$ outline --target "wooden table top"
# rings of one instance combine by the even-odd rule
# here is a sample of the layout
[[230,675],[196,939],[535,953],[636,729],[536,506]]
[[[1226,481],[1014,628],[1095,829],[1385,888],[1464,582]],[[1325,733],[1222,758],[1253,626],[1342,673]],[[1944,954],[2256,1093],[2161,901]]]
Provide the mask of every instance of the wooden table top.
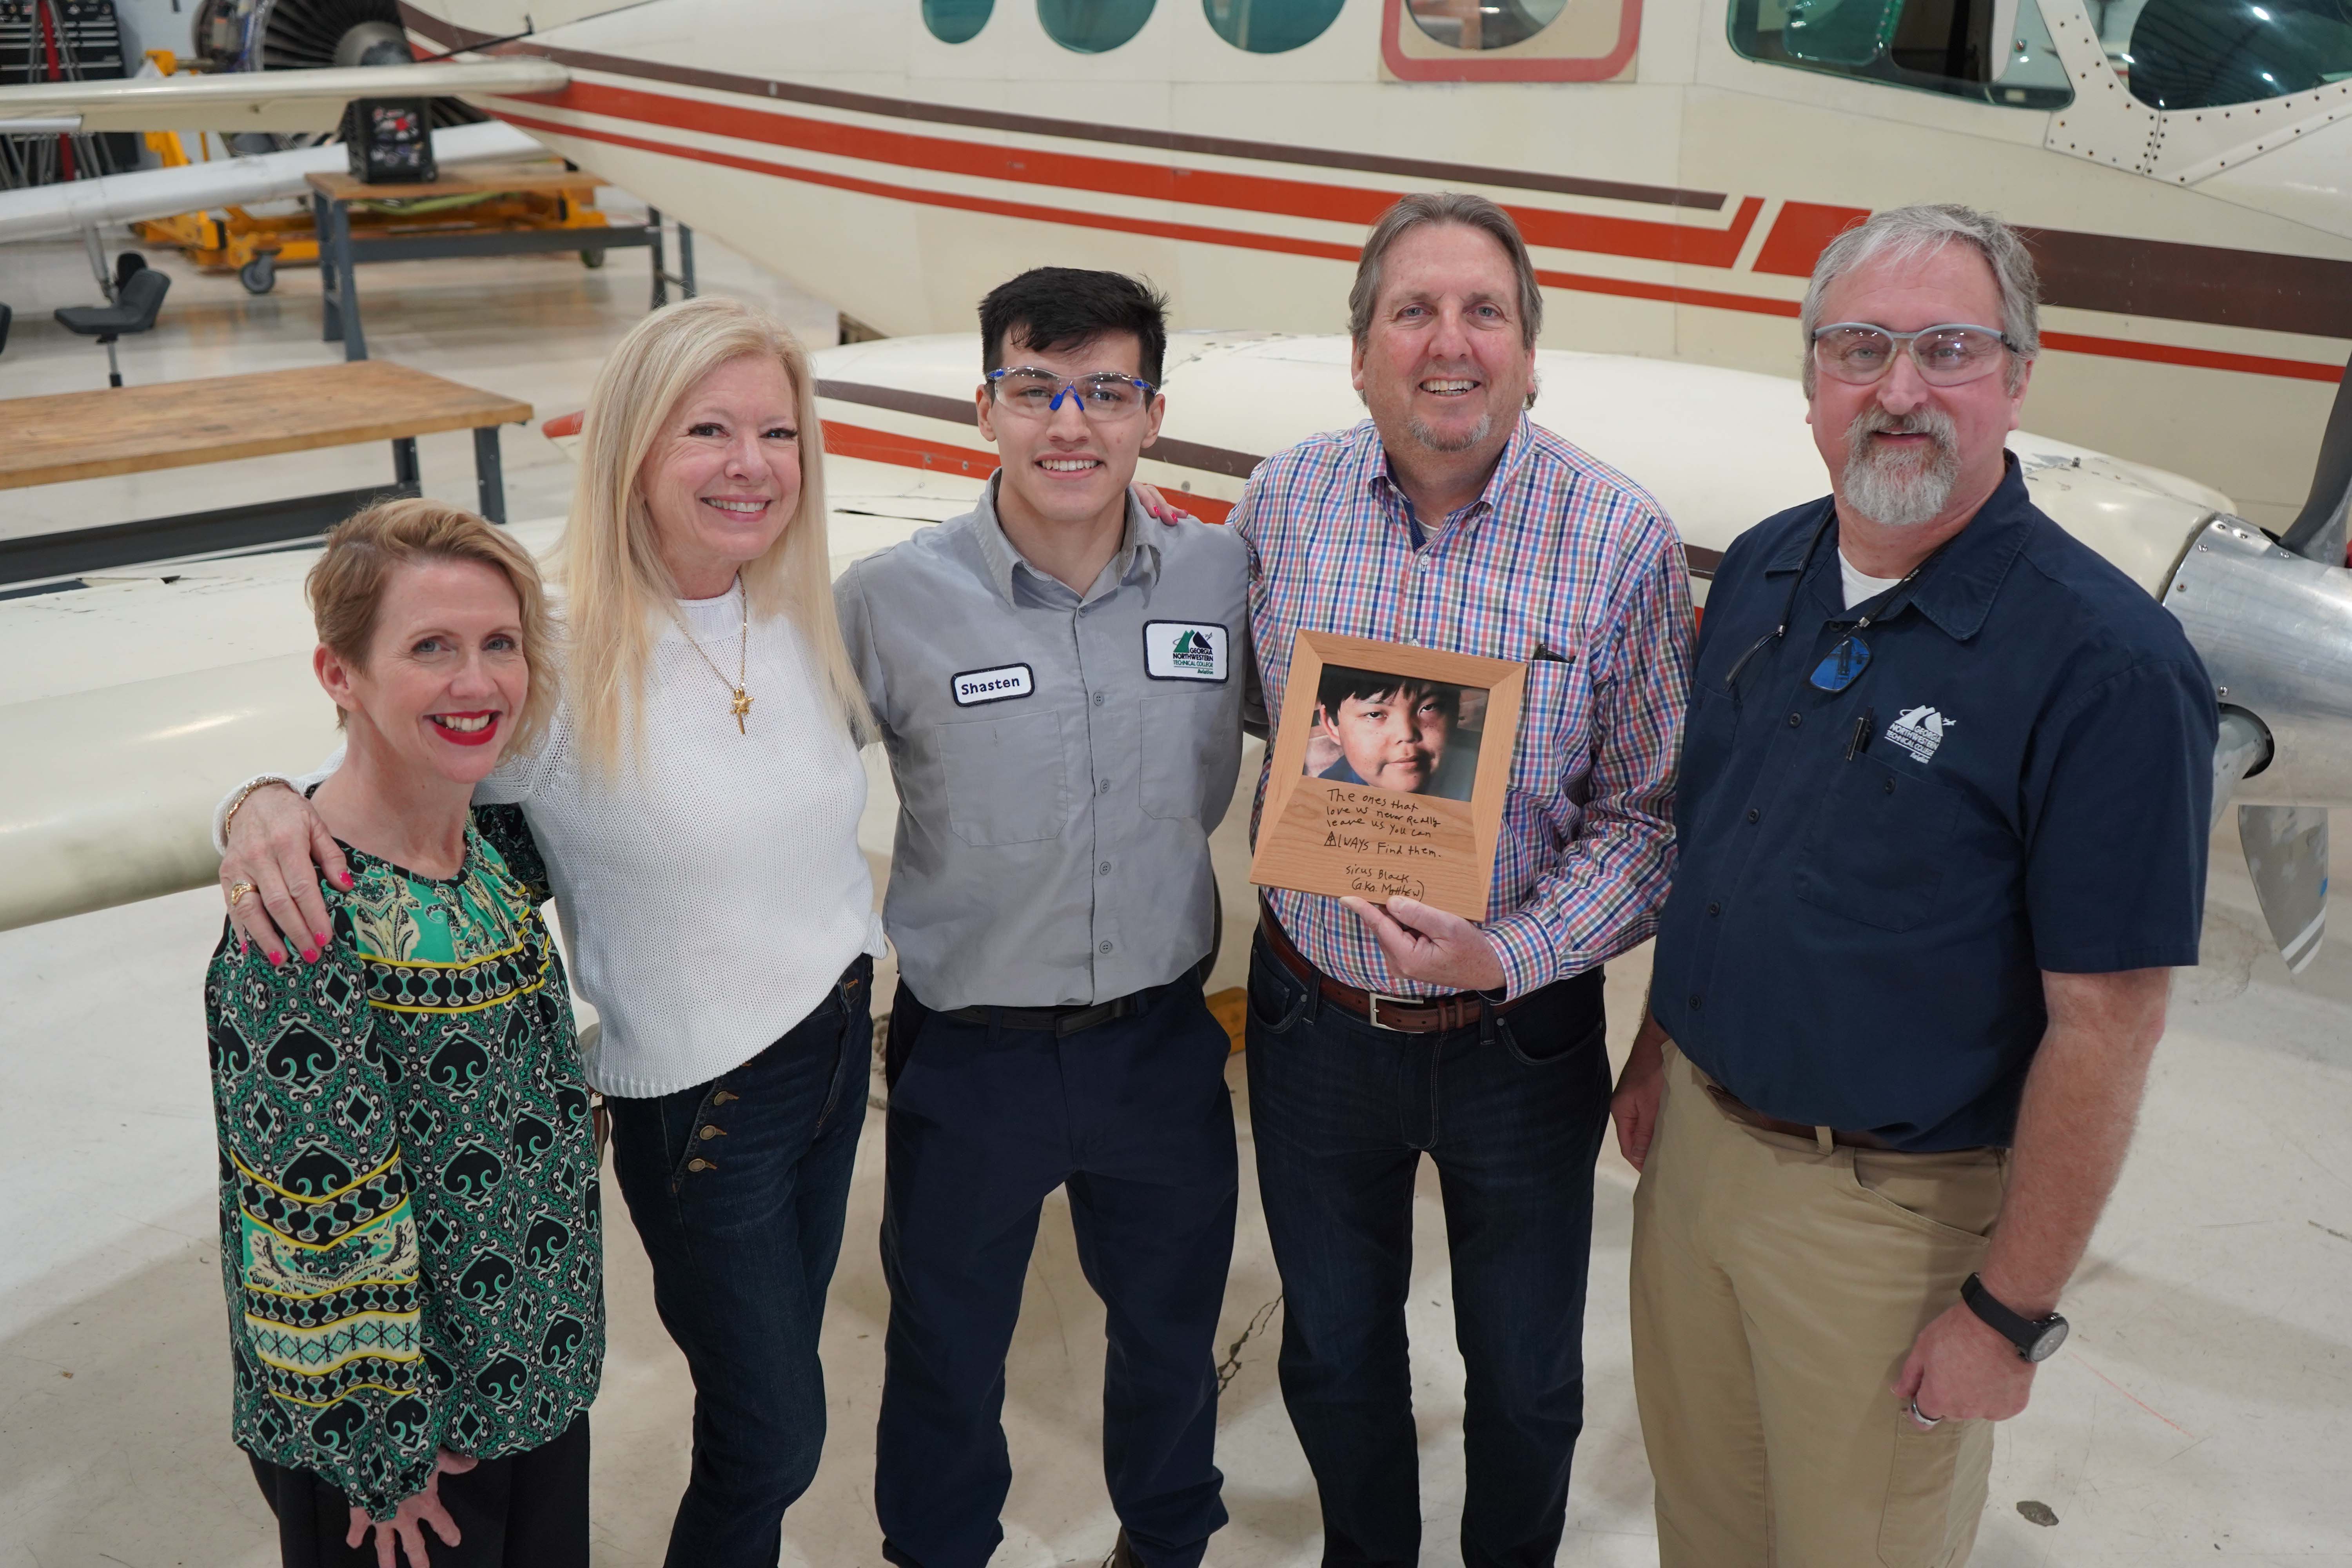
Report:
[[141,472],[530,420],[531,405],[388,361],[371,360],[187,381],[0,400],[0,489]]
[[305,176],[308,185],[336,201],[373,200],[411,200],[448,196],[530,193],[580,196],[607,183],[593,174],[542,164],[467,163],[442,170],[437,180],[428,184],[365,184],[345,170],[313,172]]

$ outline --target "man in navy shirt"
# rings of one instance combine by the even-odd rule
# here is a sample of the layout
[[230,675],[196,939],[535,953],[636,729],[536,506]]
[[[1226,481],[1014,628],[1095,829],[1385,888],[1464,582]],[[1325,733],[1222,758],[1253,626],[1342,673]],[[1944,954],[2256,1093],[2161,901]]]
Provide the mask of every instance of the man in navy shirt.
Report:
[[2217,717],[2211,686],[2177,622],[2145,592],[2034,508],[2004,438],[2016,426],[2038,343],[2033,267],[2013,231],[1965,207],[1886,211],[1832,242],[1817,265],[1803,310],[1809,420],[1834,494],[1765,521],[1732,545],[1713,581],[1692,684],[1675,816],[1681,858],[1656,944],[1650,1012],[1612,1102],[1622,1148],[1639,1169],[1633,1269],[1634,1369],[1664,1568],[1871,1563],[1944,1567],[1966,1561],[1985,1498],[1993,1423],[2025,1407],[2036,1363],[2064,1337],[2057,1305],[2122,1164],[2175,967],[2197,962]]

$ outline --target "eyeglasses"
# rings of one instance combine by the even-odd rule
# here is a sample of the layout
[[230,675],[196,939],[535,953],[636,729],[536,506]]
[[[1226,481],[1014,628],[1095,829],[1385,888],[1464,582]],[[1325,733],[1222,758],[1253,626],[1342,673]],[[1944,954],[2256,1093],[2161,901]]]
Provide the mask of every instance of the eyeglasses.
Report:
[[1007,367],[988,373],[987,379],[999,407],[1023,416],[1042,419],[1059,410],[1066,396],[1074,397],[1081,412],[1090,420],[1116,421],[1141,413],[1157,389],[1149,382],[1113,372],[1068,378],[1035,367]]
[[1849,384],[1871,384],[1884,376],[1894,363],[1897,345],[1906,347],[1922,380],[1934,386],[1951,386],[1969,383],[1990,374],[2015,344],[1998,330],[1967,323],[1940,324],[1908,332],[1897,332],[1866,322],[1838,322],[1816,328],[1812,338],[1815,359],[1822,371]]
[[[1868,629],[1883,612],[1897,606],[1896,595],[1943,552],[1941,545],[1889,589],[1880,608],[1862,616],[1842,639],[1818,662],[1809,677],[1809,684],[1823,692],[1839,693],[1850,687],[1868,667],[1873,654],[1859,634]],[[1815,528],[1792,582],[1778,626],[1759,637],[1730,667],[1724,679],[1724,689],[1738,706],[1740,700],[1739,679],[1748,666],[1770,646],[1783,638],[1794,616],[1800,591],[1835,514],[1832,506]]]

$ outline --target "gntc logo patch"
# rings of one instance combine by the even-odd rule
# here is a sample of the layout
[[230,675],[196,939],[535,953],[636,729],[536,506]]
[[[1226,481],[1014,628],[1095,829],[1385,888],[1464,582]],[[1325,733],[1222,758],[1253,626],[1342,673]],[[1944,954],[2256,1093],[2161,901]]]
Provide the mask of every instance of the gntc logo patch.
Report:
[[1901,747],[1921,763],[1929,763],[1939,748],[1947,730],[1956,726],[1956,721],[1943,715],[1932,706],[1921,706],[1905,710],[1885,733],[1886,740]]
[[1147,622],[1144,633],[1147,674],[1152,679],[1222,682],[1228,678],[1229,631],[1220,623]]

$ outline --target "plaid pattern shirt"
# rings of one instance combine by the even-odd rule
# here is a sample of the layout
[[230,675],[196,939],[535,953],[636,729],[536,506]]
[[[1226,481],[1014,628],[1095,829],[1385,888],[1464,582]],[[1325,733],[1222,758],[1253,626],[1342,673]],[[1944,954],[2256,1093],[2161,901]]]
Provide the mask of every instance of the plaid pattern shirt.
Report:
[[[1309,629],[1530,662],[1486,930],[1498,949],[1511,997],[1587,970],[1649,938],[1665,897],[1674,857],[1672,795],[1690,665],[1693,620],[1684,555],[1670,520],[1640,487],[1522,416],[1479,500],[1445,518],[1416,550],[1410,502],[1390,479],[1383,446],[1372,422],[1311,438],[1261,463],[1230,520],[1251,548],[1250,626],[1271,731],[1279,725],[1295,633]],[[1334,898],[1269,889],[1273,911],[1301,952],[1324,973],[1367,990],[1413,996],[1438,989],[1395,975],[1364,925]],[[1263,811],[1268,778],[1262,769],[1252,821]]]

